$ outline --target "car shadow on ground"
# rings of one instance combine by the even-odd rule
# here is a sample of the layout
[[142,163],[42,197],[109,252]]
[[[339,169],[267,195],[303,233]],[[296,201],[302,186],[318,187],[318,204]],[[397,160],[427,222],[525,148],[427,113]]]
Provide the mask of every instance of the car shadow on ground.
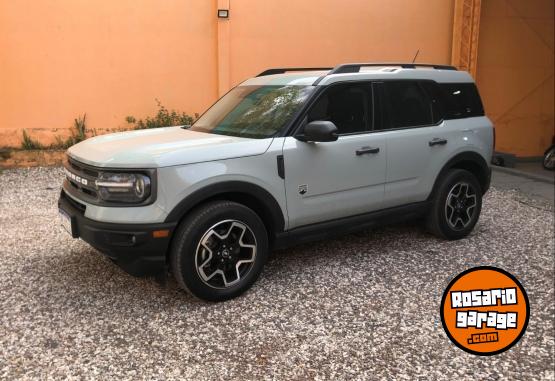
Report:
[[[60,236],[55,242],[59,243],[59,247],[66,247],[62,252],[51,247],[49,252],[57,252],[57,258],[49,258],[57,263],[38,261],[33,265],[43,268],[30,268],[29,271],[40,275],[44,283],[49,285],[49,295],[58,294],[60,298],[51,298],[49,303],[60,302],[59,308],[63,308],[63,300],[69,298],[88,299],[93,305],[95,300],[118,302],[127,298],[127,302],[136,298],[140,299],[141,304],[158,303],[162,300],[166,303],[172,302],[191,305],[206,304],[180,289],[172,275],[168,273],[165,277],[156,276],[136,277],[127,273],[105,256],[82,241],[73,241],[61,231]],[[403,241],[410,240],[436,240],[414,222],[373,229],[313,242],[278,250],[272,252],[261,277],[253,287],[254,292],[272,282],[287,284],[292,279],[302,278],[304,271],[302,266],[316,266],[320,265],[331,266],[338,265],[351,255],[357,255],[368,251],[367,255],[381,255],[373,250],[367,250],[379,245],[381,253],[390,251],[399,247],[399,239],[393,239],[394,236],[403,237]]]

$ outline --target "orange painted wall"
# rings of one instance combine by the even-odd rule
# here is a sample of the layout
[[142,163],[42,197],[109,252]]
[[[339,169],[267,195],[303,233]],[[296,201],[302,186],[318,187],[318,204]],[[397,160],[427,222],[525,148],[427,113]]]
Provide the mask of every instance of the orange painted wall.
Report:
[[519,156],[541,156],[555,135],[554,124],[554,0],[482,0],[478,53],[477,82],[482,95],[487,114],[494,122],[496,129],[498,151],[514,153]]
[[395,61],[410,62],[419,48],[418,62],[450,63],[453,16],[453,0],[303,0],[275,0],[271,1],[249,0],[231,0],[230,37],[230,78],[233,85],[271,66],[331,66],[344,62]]
[[45,143],[52,142],[54,134],[64,134],[79,114],[87,113],[88,127],[96,129],[126,127],[126,115],[141,117],[153,114],[157,109],[155,98],[159,99],[166,107],[175,108],[192,113],[200,111],[212,103],[216,96],[216,3],[210,0],[103,0],[91,1],[69,0],[0,0],[0,146],[20,145],[22,128]]
[[[99,130],[126,127],[125,116],[145,117],[156,112],[156,97],[166,106],[191,113],[202,111],[232,86],[268,67],[277,66],[330,65],[350,61],[410,61],[417,49],[421,50],[418,60],[449,64],[451,49],[453,0],[166,0],[108,0],[86,1],[64,0],[34,0],[0,1],[0,146],[20,144],[22,128],[44,143],[52,142],[54,135],[66,133],[75,117],[86,112],[89,128]],[[230,20],[216,19],[217,6],[230,8]]]
[[[193,113],[202,111],[232,86],[268,67],[277,66],[319,66],[351,61],[409,61],[420,48],[419,62],[450,63],[454,0],[163,0],[120,0],[116,1],[34,0],[0,1],[0,146],[19,146],[23,129],[45,144],[52,142],[55,136],[67,134],[74,118],[87,112],[88,127],[100,131],[126,127],[125,116],[130,115],[140,118],[156,112],[156,97],[167,107]],[[488,114],[496,124],[499,150],[523,156],[538,156],[548,146],[553,135],[554,43],[553,0],[482,0],[477,80]],[[230,9],[230,20],[216,19],[217,7]]]

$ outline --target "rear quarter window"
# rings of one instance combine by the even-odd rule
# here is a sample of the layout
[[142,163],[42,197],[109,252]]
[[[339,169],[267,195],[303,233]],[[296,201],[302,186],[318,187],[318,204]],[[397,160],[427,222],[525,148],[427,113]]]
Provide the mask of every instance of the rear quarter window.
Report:
[[443,105],[445,115],[445,119],[454,119],[471,117],[482,116],[484,115],[484,110],[476,85],[473,83],[442,83],[438,85],[443,91],[443,96],[444,100]]

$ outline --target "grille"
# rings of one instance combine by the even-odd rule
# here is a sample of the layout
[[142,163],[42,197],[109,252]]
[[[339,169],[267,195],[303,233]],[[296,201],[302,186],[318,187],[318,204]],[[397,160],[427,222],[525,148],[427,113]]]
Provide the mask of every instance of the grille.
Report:
[[65,166],[65,172],[66,178],[74,194],[84,199],[85,201],[90,200],[97,200],[98,196],[95,182],[99,175],[97,171],[73,159],[69,158]]
[[98,177],[98,171],[88,168],[83,164],[78,162],[73,159],[69,158],[68,161],[71,167],[72,168],[77,171],[89,176],[96,178]]

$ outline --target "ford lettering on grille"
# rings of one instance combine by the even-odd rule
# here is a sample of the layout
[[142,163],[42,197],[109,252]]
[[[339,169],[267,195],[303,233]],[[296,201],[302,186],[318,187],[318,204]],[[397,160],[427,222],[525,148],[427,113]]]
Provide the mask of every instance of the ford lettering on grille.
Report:
[[73,173],[66,168],[64,168],[66,176],[70,179],[80,184],[87,186],[88,184],[88,180],[77,175]]

